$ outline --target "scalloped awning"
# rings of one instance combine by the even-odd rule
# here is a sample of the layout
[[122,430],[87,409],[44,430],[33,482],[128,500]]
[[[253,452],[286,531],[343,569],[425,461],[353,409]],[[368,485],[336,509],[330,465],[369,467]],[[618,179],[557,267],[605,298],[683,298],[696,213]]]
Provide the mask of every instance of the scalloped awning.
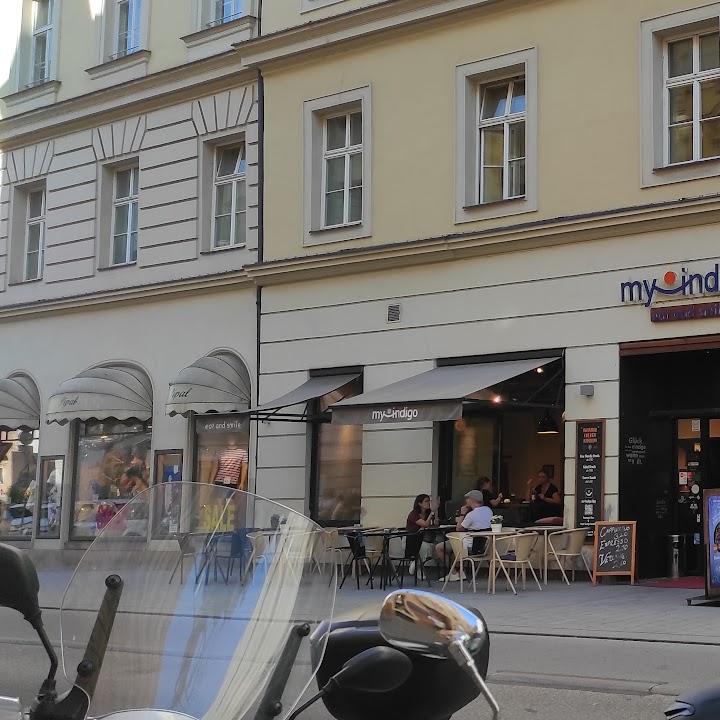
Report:
[[33,430],[40,428],[40,400],[38,388],[33,380],[26,373],[18,372],[12,374],[6,378],[0,380],[0,427],[10,430],[25,428]]
[[188,416],[192,411],[199,414],[214,413],[224,414],[246,411],[250,404],[251,387],[249,373],[243,361],[231,351],[216,351],[200,358],[191,365],[181,370],[177,377],[170,385],[166,411],[169,416],[179,415]]
[[120,420],[136,419],[140,421],[150,420],[152,416],[152,385],[146,373],[138,367],[129,364],[113,363],[93,367],[63,382],[57,392],[50,397],[47,414],[47,423],[57,422],[62,425],[76,419],[82,420],[114,418]]

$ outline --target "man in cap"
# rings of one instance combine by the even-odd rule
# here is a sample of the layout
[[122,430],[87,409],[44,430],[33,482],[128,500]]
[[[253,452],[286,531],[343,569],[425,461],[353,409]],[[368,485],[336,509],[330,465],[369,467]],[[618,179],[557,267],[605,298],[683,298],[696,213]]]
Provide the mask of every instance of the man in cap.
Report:
[[[489,530],[493,514],[492,509],[484,504],[483,493],[479,490],[471,490],[464,495],[465,505],[461,508],[457,523],[456,531],[463,532]],[[465,541],[469,548],[473,545],[471,554],[479,554],[484,538],[466,538]],[[436,544],[436,553],[440,562],[444,565],[446,561],[446,553],[445,542]],[[448,581],[457,581],[461,578],[459,572],[453,570],[448,577]]]

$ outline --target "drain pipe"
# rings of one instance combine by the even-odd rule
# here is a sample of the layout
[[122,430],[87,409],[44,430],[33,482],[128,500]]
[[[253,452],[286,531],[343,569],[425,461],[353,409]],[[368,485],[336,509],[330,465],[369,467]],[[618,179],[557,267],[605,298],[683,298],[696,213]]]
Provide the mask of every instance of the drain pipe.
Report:
[[[264,166],[265,162],[264,147],[265,114],[264,93],[264,79],[261,68],[257,68],[258,109],[258,232],[257,262],[262,264],[264,257]],[[262,294],[263,287],[259,284],[256,288],[256,384],[255,403],[259,406],[259,396],[261,348]],[[255,462],[255,485],[254,490],[257,494],[257,474],[259,455],[259,425],[256,421]],[[257,0],[258,4],[257,19],[257,37],[262,36],[262,0]]]

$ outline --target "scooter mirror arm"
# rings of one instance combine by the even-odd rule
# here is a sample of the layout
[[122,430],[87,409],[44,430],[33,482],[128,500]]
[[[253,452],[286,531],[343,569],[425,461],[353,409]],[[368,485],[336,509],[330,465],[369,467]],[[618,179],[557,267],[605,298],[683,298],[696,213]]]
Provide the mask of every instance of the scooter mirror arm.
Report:
[[[72,689],[56,700],[54,692],[54,679],[50,678],[44,682],[37,701],[29,712],[30,720],[84,720],[94,693],[107,649],[123,588],[123,581],[119,575],[110,575],[105,579],[106,591],[82,660],[78,666],[76,679]],[[52,691],[43,693],[49,680],[52,682]]]
[[465,636],[460,636],[448,645],[448,653],[474,681],[488,703],[493,713],[493,720],[499,718],[500,710],[499,705],[487,686],[478,669],[473,657],[467,648],[465,643],[468,638]]

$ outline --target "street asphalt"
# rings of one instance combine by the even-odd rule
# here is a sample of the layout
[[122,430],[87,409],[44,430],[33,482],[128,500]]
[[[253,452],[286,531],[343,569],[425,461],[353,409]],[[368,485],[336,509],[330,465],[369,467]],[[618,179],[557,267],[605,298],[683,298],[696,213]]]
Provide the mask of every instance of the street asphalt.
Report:
[[[491,656],[488,680],[502,707],[502,718],[544,720],[658,718],[679,692],[720,681],[716,669],[720,660],[720,607],[688,607],[685,600],[693,591],[610,584],[594,587],[582,581],[570,588],[554,580],[542,592],[529,589],[515,596],[500,587],[496,596],[489,596],[481,589],[460,595],[456,586],[447,596],[481,610],[491,632]],[[32,698],[46,671],[45,655],[21,616],[9,610],[0,610],[0,695],[21,695],[26,702]],[[41,572],[42,596],[46,626],[54,643],[59,641],[58,606],[66,574]],[[339,592],[335,608],[338,615],[376,611],[385,595],[381,590],[360,589],[352,585]],[[479,700],[455,716],[458,720],[491,717],[484,702]],[[320,704],[303,714],[309,720],[327,720],[331,718]]]

